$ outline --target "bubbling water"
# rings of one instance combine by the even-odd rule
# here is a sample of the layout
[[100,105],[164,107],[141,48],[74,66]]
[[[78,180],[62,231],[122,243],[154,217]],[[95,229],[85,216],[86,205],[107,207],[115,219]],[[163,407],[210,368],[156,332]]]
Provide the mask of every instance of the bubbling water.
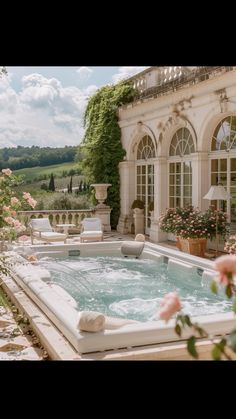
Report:
[[225,299],[223,292],[216,296],[210,290],[210,283],[197,274],[197,269],[186,275],[172,271],[168,273],[167,265],[163,263],[158,263],[154,260],[144,259],[129,259],[117,257],[74,257],[53,259],[49,257],[40,259],[40,264],[51,272],[51,281],[63,287],[78,303],[78,310],[100,311],[109,316],[133,319],[140,321],[146,321],[155,319],[160,307],[161,302],[165,294],[176,291],[180,296],[184,312],[190,315],[205,315],[229,311],[231,307],[230,302]]

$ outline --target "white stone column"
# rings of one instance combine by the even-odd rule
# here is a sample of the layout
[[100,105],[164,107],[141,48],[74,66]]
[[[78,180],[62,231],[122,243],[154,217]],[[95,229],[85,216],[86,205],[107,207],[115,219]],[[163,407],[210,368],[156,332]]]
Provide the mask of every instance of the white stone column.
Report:
[[158,157],[160,158],[155,159],[154,166],[154,216],[151,221],[150,236],[150,240],[155,243],[167,240],[167,234],[161,231],[158,223],[158,219],[163,212],[165,211],[168,206],[168,166],[167,159],[163,157]]
[[210,186],[209,183],[209,160],[208,153],[204,152],[199,152],[192,158],[192,202],[193,206],[199,208],[199,210],[204,211],[209,207],[209,201],[203,199],[203,197],[208,191]]
[[131,205],[135,198],[135,161],[124,161],[119,163],[120,181],[120,215],[118,224],[117,231],[122,234],[126,234],[131,231],[131,227],[132,221],[133,216],[131,210]]

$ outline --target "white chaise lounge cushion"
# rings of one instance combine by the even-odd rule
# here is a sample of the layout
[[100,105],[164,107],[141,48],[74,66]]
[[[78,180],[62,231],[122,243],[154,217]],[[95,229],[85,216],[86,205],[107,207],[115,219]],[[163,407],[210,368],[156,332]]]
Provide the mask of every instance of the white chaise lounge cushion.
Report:
[[39,238],[47,240],[54,239],[60,239],[64,241],[67,237],[67,235],[63,233],[50,232],[44,231],[45,232],[41,232],[41,234],[36,232],[34,234],[35,237],[39,237]]
[[80,235],[80,237],[83,241],[84,239],[91,240],[103,240],[103,236],[102,225],[101,220],[98,218],[85,218],[82,222],[83,230]]
[[84,218],[84,220],[82,222],[83,227],[85,232],[89,231],[93,231],[100,232],[102,231],[102,227],[101,220],[98,218]]
[[139,257],[141,254],[143,250],[145,244],[144,242],[132,241],[126,241],[122,243],[121,248],[121,253],[126,256],[132,256]]
[[53,231],[53,230],[48,218],[40,218],[38,219],[33,219],[30,221],[30,225],[33,230],[40,231]]
[[85,237],[90,238],[94,237],[98,238],[96,237],[101,237],[103,236],[103,232],[101,231],[86,231],[82,232],[80,236],[83,238],[87,238]]

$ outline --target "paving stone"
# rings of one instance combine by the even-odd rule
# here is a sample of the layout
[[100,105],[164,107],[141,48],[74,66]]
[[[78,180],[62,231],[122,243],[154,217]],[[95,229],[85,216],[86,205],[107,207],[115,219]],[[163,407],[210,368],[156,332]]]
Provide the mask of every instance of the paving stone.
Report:
[[21,350],[20,358],[23,360],[42,360],[43,358],[43,351],[39,348],[30,347],[26,349],[25,348],[22,352]]
[[3,352],[0,352],[0,361],[3,360],[1,361],[8,360],[14,360],[16,359],[15,356],[13,356]]
[[5,328],[8,326],[12,325],[13,324],[15,323],[11,320],[12,321],[8,320],[2,320],[2,318],[0,318],[0,329]]
[[27,337],[22,335],[23,336],[18,336],[14,338],[13,339],[14,343],[20,345],[25,346],[23,347],[28,347],[32,345],[32,341],[28,339],[28,335]]
[[6,342],[5,344],[1,345],[0,346],[0,352],[8,352],[16,350],[19,351],[23,350],[25,347],[25,346],[17,344],[13,342]]
[[0,315],[6,314],[7,312],[7,310],[3,307],[1,305],[0,310]]

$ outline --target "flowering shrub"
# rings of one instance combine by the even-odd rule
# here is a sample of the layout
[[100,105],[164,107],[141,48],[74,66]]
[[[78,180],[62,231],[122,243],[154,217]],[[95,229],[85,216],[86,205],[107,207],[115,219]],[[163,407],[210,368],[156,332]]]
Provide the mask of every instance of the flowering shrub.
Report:
[[[224,335],[219,341],[219,336],[217,339],[213,338],[197,323],[193,323],[189,316],[180,311],[182,308],[181,302],[177,293],[169,293],[164,298],[161,304],[161,308],[159,314],[159,318],[167,322],[173,314],[178,313],[176,317],[175,331],[180,338],[184,329],[188,327],[192,330],[192,335],[187,340],[187,349],[191,356],[196,359],[199,357],[196,346],[196,337],[207,338],[212,342],[213,346],[211,354],[213,359],[220,360],[223,356],[227,359],[231,360],[231,351],[236,352],[236,329],[227,335]],[[228,299],[236,296],[236,256],[232,255],[225,256],[222,256],[216,259],[214,267],[217,273],[215,280],[212,281],[211,285],[211,289],[214,294],[218,293],[218,284],[225,287],[225,293]],[[232,306],[233,312],[236,313],[236,299],[235,299]]]
[[231,254],[236,254],[236,235],[233,235],[229,237],[225,244],[224,250]]
[[2,169],[2,176],[0,176],[0,239],[3,240],[14,239],[18,234],[22,232],[26,229],[24,225],[17,219],[17,211],[21,209],[22,210],[27,210],[35,208],[37,202],[33,199],[29,193],[23,191],[23,195],[20,197],[16,197],[13,191],[14,187],[22,183],[22,181],[20,177],[13,175],[11,169]]
[[165,214],[162,214],[159,219],[160,225],[161,230],[168,233],[172,233],[182,238],[206,238],[213,239],[216,235],[216,221],[217,219],[218,233],[219,234],[224,237],[228,234],[229,230],[229,224],[227,221],[227,214],[220,211],[216,211],[211,207],[205,212],[201,212],[197,209],[194,209],[191,205],[185,208],[167,209]]

